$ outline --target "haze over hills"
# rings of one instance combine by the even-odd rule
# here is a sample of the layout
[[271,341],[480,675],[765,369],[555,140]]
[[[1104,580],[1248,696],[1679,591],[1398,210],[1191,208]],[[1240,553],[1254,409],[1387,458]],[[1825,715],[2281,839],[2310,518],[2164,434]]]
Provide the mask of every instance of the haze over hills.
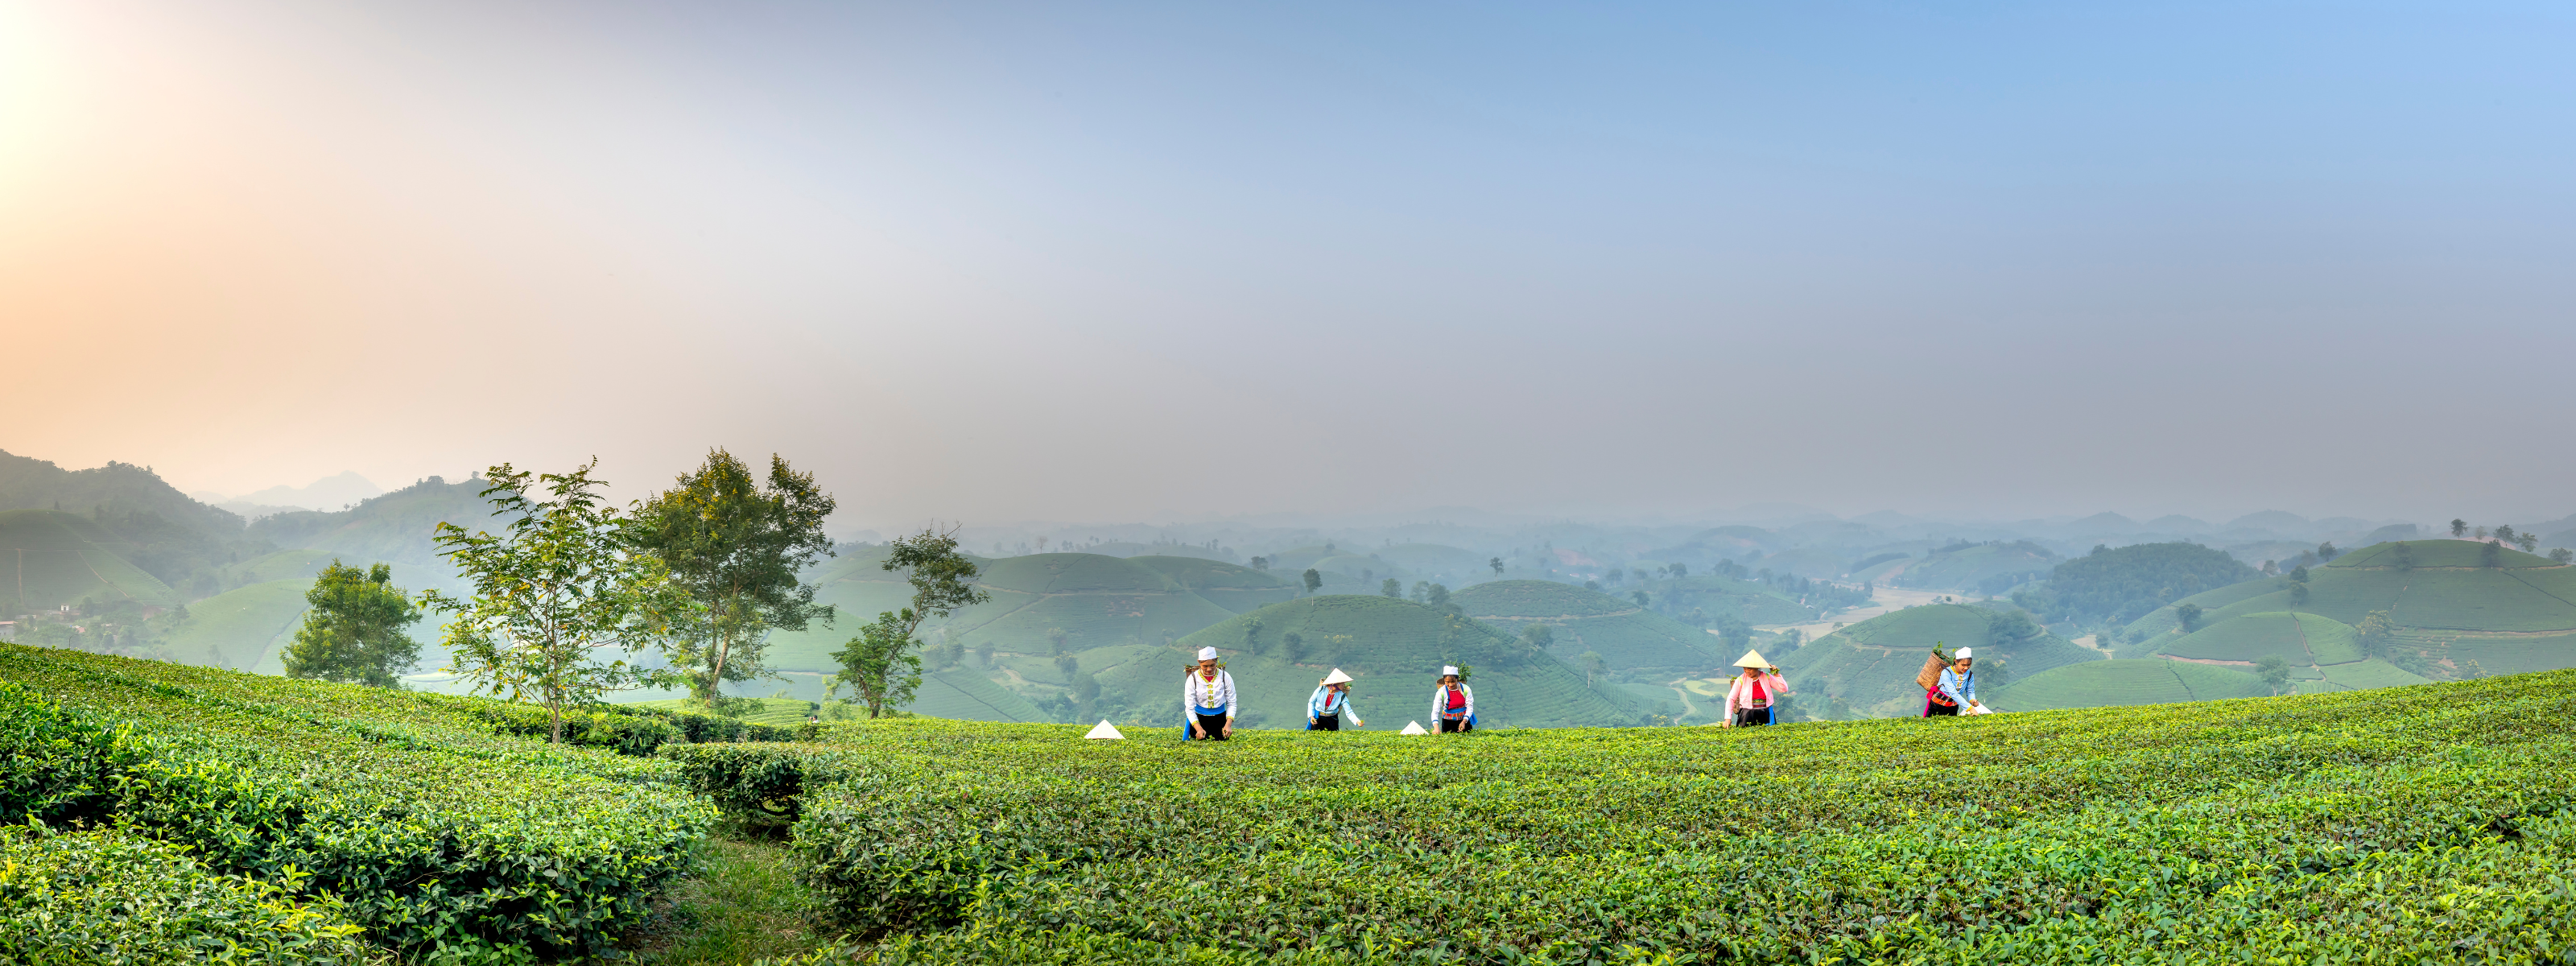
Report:
[[[1993,644],[2023,681],[2106,655],[2063,642],[2096,633],[2120,656],[2251,673],[2231,653],[2296,655],[2274,645],[2284,627],[2331,639],[2363,618],[2346,587],[2385,551],[2343,553],[2370,536],[2410,536],[2443,526],[2262,511],[2215,524],[2170,513],[2143,522],[2120,512],[2014,523],[1948,522],[1888,512],[1841,520],[1810,508],[1771,507],[1755,522],[1602,524],[1450,511],[1442,522],[1297,520],[1277,527],[1242,519],[1173,524],[967,526],[963,540],[1003,552],[980,558],[990,602],[927,626],[938,659],[919,709],[1008,720],[1062,719],[1101,697],[1084,694],[1081,675],[1115,671],[1259,609],[1306,599],[1302,576],[1316,570],[1324,596],[1377,597],[1389,579],[1408,606],[1457,606],[1460,617],[1507,639],[1543,622],[1559,635],[1548,659],[1581,677],[1586,654],[1598,656],[1610,707],[1579,713],[1631,717],[1673,699],[1696,709],[1698,691],[1741,646],[1780,646],[1853,714],[1885,713],[1911,670],[1862,660],[1930,626],[1931,614],[1894,613],[1796,649],[1788,638],[1754,629],[1821,622],[1869,602],[1873,586],[1993,599],[1980,613],[2022,610],[2061,651],[2030,640]],[[12,568],[0,591],[12,615],[40,611],[87,620],[22,622],[27,635],[246,670],[276,670],[277,649],[304,609],[300,590],[330,559],[391,563],[407,591],[453,585],[430,537],[440,521],[490,528],[481,478],[428,478],[338,509],[273,512],[251,520],[186,496],[133,463],[72,472],[25,456],[0,456],[0,563]],[[2293,690],[2372,686],[2508,667],[2560,666],[2558,635],[2576,634],[2576,618],[2531,617],[2533,603],[2481,584],[2472,576],[2429,595],[2424,586],[2381,602],[2396,615],[2390,652],[2348,661],[2331,645],[2296,662]],[[816,698],[854,624],[902,605],[909,588],[880,568],[882,544],[851,542],[809,575],[842,614],[835,627],[774,634],[767,653],[786,681],[751,681],[736,692]],[[2024,703],[2111,699],[2131,680],[2131,697],[2233,682],[2113,669],[2085,671],[2064,697],[2019,688]],[[372,485],[346,474],[259,497],[346,497]],[[2259,566],[2309,569],[2311,603],[2294,607]],[[2196,636],[2174,633],[2176,606],[2193,600],[2208,612]],[[2502,547],[2507,571],[2547,571],[2550,559]],[[2426,559],[2451,560],[2468,541],[2412,541]],[[431,671],[444,654],[429,647],[415,686],[452,687]],[[2465,608],[2475,619],[2439,616],[2450,599],[2493,600]],[[2519,528],[2558,527],[2538,550],[2576,536],[2562,519]],[[1265,679],[1287,673],[1248,654]],[[2193,638],[2164,648],[2146,637]]]

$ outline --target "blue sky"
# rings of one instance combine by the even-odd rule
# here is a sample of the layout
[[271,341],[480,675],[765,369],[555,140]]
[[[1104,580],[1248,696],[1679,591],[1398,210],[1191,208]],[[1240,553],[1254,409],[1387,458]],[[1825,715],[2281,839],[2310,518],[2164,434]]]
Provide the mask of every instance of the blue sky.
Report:
[[2575,220],[2576,14],[2561,5],[1155,4],[13,4],[0,184],[0,314],[39,351],[70,352],[109,336],[131,347],[135,384],[104,404],[56,408],[71,376],[0,382],[10,449],[74,464],[151,462],[186,488],[243,491],[354,469],[381,481],[602,455],[611,478],[664,479],[713,445],[784,453],[823,472],[860,519],[1132,519],[1163,514],[1378,511],[1442,505],[1581,514],[1683,513],[1755,502],[2012,517],[2096,511],[2515,518],[2565,515]]

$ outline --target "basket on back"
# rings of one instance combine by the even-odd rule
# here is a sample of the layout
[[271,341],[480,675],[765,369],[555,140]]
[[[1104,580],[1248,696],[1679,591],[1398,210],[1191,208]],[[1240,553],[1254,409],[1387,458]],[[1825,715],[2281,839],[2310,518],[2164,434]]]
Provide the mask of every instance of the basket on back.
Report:
[[1916,678],[1916,683],[1927,692],[1938,689],[1940,672],[1951,663],[1951,659],[1940,647],[1940,642],[1936,642]]

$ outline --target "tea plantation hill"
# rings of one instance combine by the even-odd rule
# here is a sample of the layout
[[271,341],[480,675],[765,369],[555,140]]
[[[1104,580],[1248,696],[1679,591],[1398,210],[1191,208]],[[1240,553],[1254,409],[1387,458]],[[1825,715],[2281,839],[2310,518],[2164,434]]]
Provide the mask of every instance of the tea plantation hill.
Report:
[[1979,698],[2002,712],[2175,703],[2271,695],[2271,689],[2256,675],[2227,667],[2150,658],[2101,660],[2063,666],[1995,686],[1981,687]]
[[1450,600],[1469,617],[1510,634],[1519,635],[1532,625],[1543,624],[1552,628],[1554,653],[1565,658],[1591,651],[1600,655],[1611,672],[1663,672],[1664,677],[1698,676],[1722,668],[1736,655],[1719,653],[1716,637],[1631,602],[1577,586],[1538,580],[1506,580],[1483,583],[1452,593]]
[[2047,577],[2060,558],[2054,553],[2027,540],[2007,543],[1955,544],[1932,550],[1921,556],[1887,561],[1853,573],[1850,580],[1864,580],[1887,586],[1966,592],[1999,593],[2026,582]]
[[1633,585],[1649,593],[1649,607],[1662,613],[1684,615],[1695,609],[1713,624],[1731,621],[1751,625],[1803,623],[1814,620],[1818,614],[1778,588],[1758,582],[1717,575],[1694,575],[1685,577],[1648,580]]
[[1101,696],[1086,716],[1178,729],[1181,677],[1199,646],[1218,647],[1241,692],[1239,723],[1255,728],[1303,728],[1305,703],[1320,679],[1336,666],[1355,676],[1354,705],[1372,730],[1397,730],[1426,716],[1430,692],[1442,663],[1469,664],[1483,727],[1545,727],[1638,724],[1643,713],[1637,699],[1607,680],[1588,682],[1582,672],[1513,636],[1459,614],[1428,605],[1373,595],[1322,595],[1269,606],[1185,636],[1167,648],[1155,648],[1097,674]]
[[129,562],[119,550],[131,551],[132,545],[93,520],[78,514],[38,509],[0,511],[0,567],[6,567],[6,580],[0,580],[0,605],[17,604],[6,609],[9,615],[38,610],[53,610],[65,604],[77,605],[86,600],[128,599],[151,607],[175,607],[178,595],[160,580]]
[[[2179,650],[2253,660],[2252,651],[2224,652],[2220,642],[2262,637],[2221,627],[2242,618],[2294,611],[2357,627],[2376,611],[2387,611],[2393,633],[2385,655],[2393,665],[2436,679],[2576,667],[2576,568],[2509,548],[2497,547],[2476,541],[2437,539],[2384,543],[2351,551],[2310,570],[2306,603],[2296,603],[2287,578],[2260,578],[2184,597],[2129,624],[2121,636],[2139,650],[2184,656]],[[2187,602],[2203,609],[2197,633],[2185,634],[2176,609]],[[2325,673],[2323,680],[2336,684],[2336,674]]]
[[1919,713],[1924,692],[1913,682],[1930,648],[1937,643],[1945,648],[1972,647],[1979,662],[1989,667],[2002,659],[2012,677],[2031,676],[2069,665],[2104,660],[2101,654],[2048,633],[2025,613],[1958,604],[1931,604],[1902,609],[1840,629],[1791,652],[1770,655],[1788,681],[1798,707],[1808,714],[1821,714],[1836,697],[1858,717],[1895,717]]

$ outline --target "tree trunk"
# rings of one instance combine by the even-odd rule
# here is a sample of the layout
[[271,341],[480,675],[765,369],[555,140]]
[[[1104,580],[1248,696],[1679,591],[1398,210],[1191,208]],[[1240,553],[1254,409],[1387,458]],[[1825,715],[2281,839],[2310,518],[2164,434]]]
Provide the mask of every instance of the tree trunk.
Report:
[[560,705],[560,692],[549,688],[547,701],[552,727],[550,743],[558,745],[562,743],[561,733],[562,729],[562,717]]

